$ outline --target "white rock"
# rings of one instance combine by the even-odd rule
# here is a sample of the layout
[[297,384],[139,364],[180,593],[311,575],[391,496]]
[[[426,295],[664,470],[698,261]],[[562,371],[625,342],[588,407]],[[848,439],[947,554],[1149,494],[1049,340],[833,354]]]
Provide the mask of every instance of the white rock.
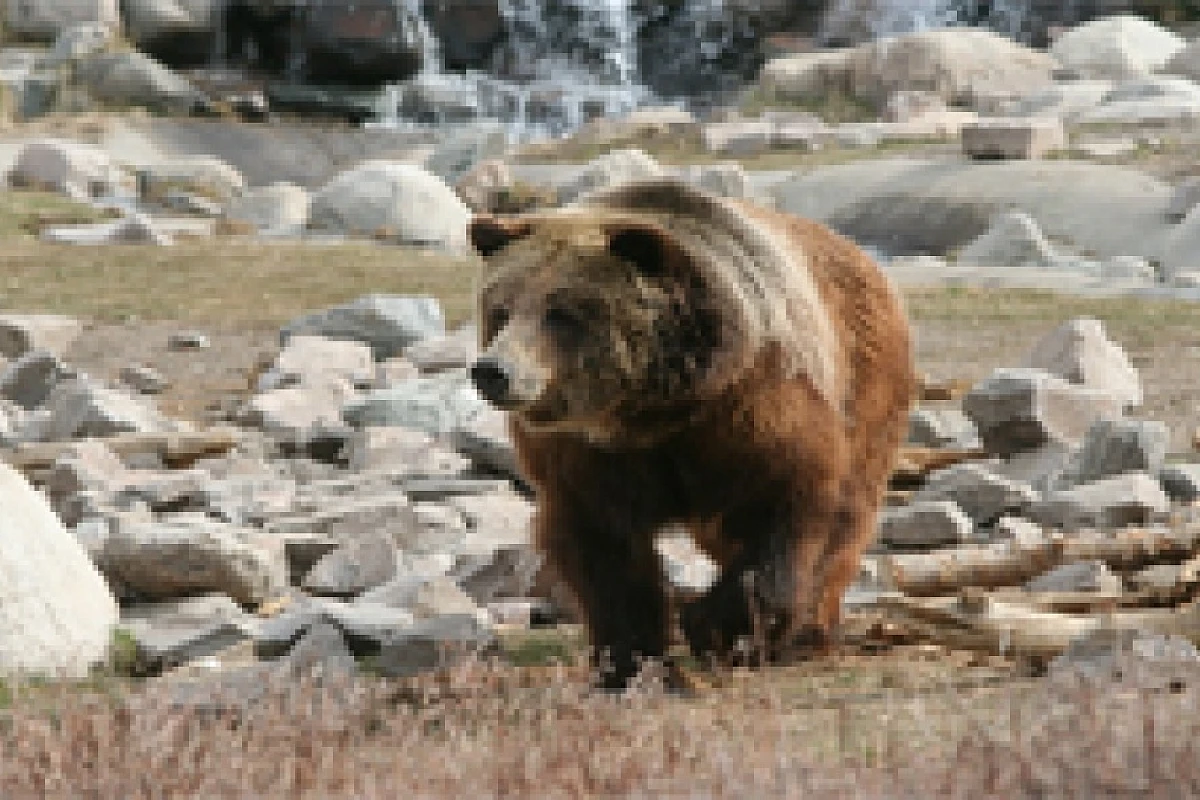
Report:
[[984,266],[1000,266],[1058,268],[1066,265],[1066,260],[1044,236],[1035,220],[1026,213],[1014,209],[1000,213],[985,233],[967,245],[958,255],[957,263]]
[[582,168],[574,177],[558,188],[559,203],[567,204],[597,190],[629,181],[659,177],[664,173],[658,162],[641,150],[633,149],[621,149],[611,151],[595,159]]
[[299,233],[308,225],[312,200],[310,193],[303,187],[284,182],[247,190],[226,205],[225,216],[232,221],[252,226],[260,232],[280,234]]
[[471,213],[450,187],[436,176],[413,164],[384,161],[368,161],[333,178],[312,198],[310,226],[315,229],[349,234],[393,237],[401,243],[439,247],[458,252],[467,251],[466,232]]
[[281,330],[281,339],[285,341],[292,336],[305,334],[338,339],[364,342],[370,346],[376,360],[381,361],[400,355],[404,349],[427,337],[444,335],[446,331],[443,312],[440,304],[436,298],[424,296],[367,295],[349,303],[304,316],[292,321]]
[[3,18],[6,31],[9,35],[39,39],[49,42],[72,26],[94,23],[99,23],[113,30],[120,26],[121,18],[118,0],[5,0]]
[[40,433],[42,441],[53,441],[94,436],[100,437],[123,432],[168,432],[180,429],[181,425],[166,418],[144,398],[106,387],[86,377],[82,377],[57,383],[45,404],[50,416]]
[[1183,38],[1143,18],[1131,15],[1118,15],[1094,20],[1071,29],[1057,38],[1048,51],[1063,68],[1078,77],[1120,80],[1148,75],[1163,67],[1186,44]]
[[64,528],[42,495],[33,489],[20,474],[6,464],[0,464],[0,490],[4,511],[0,516],[0,659],[0,672],[10,675],[17,673],[38,673],[71,678],[84,678],[91,667],[105,658],[118,615],[117,605],[105,582],[77,540]]
[[66,316],[50,314],[2,314],[0,318],[0,355],[10,359],[19,357],[33,350],[42,350],[61,356],[78,337],[84,327],[78,320]]
[[1103,561],[1080,561],[1062,565],[1027,582],[1024,588],[1032,592],[1091,592],[1117,595],[1121,593],[1123,589],[1121,578],[1110,570]]
[[172,190],[198,195],[224,204],[239,196],[245,188],[245,179],[237,169],[218,158],[210,156],[194,156],[187,158],[160,161],[143,167],[139,174],[139,188],[144,200],[160,199]]
[[271,367],[259,377],[258,386],[259,392],[292,386],[315,387],[331,382],[360,386],[367,386],[374,380],[375,367],[371,349],[366,343],[308,335],[297,335],[289,338]]
[[1123,409],[1142,405],[1143,395],[1139,373],[1121,347],[1109,339],[1101,321],[1093,318],[1077,318],[1063,324],[1039,340],[1025,359],[1024,366],[1049,372],[1075,384],[1111,394]]

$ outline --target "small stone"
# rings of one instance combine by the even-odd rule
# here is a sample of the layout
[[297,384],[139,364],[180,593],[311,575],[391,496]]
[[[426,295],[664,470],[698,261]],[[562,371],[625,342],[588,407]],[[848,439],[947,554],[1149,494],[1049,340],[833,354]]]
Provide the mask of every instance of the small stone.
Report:
[[1027,582],[1024,588],[1031,592],[1092,592],[1116,595],[1121,593],[1123,588],[1121,578],[1113,573],[1104,562],[1093,560],[1068,563],[1054,569]]
[[209,338],[204,333],[196,331],[181,331],[171,334],[168,340],[168,349],[178,351],[208,349],[211,345]]
[[900,548],[931,548],[959,544],[970,537],[974,528],[972,521],[955,503],[943,500],[910,504],[901,508],[885,509],[880,515],[878,527],[878,539],[883,545]]
[[169,380],[158,371],[149,366],[135,364],[123,367],[119,374],[120,380],[127,386],[142,394],[153,395],[163,393],[169,386]]
[[1076,530],[1089,527],[1115,528],[1148,524],[1170,512],[1170,501],[1157,480],[1145,473],[1129,473],[1049,493],[1043,498],[1030,504],[1025,513],[1032,519],[1045,525],[1067,530]]

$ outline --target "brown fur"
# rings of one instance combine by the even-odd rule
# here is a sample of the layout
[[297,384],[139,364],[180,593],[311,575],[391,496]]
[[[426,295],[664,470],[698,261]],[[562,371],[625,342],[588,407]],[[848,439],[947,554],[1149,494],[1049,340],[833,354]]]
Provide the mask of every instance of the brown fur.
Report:
[[[507,220],[477,219],[471,238],[490,261],[481,294],[483,354],[512,370],[512,433],[524,474],[538,492],[537,541],[578,601],[594,645],[612,661],[606,684],[622,685],[636,669],[637,656],[663,657],[667,647],[669,614],[661,566],[653,547],[654,536],[667,522],[689,524],[697,541],[723,568],[710,592],[681,610],[682,628],[695,653],[738,658],[740,643],[756,641],[769,658],[786,656],[799,641],[826,642],[839,623],[841,599],[874,532],[875,518],[915,391],[908,327],[896,295],[870,258],[854,244],[816,223],[730,201],[720,201],[668,181],[624,187],[573,209]],[[570,312],[572,336],[565,338],[548,307],[565,302],[592,310]]]

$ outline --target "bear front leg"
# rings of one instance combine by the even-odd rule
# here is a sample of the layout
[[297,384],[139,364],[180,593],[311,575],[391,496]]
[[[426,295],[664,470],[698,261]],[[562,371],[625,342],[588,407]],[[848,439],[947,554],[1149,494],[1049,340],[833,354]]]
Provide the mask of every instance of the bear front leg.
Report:
[[653,545],[652,532],[627,520],[613,519],[592,508],[572,510],[559,506],[541,508],[536,525],[540,544],[549,564],[573,595],[588,630],[601,686],[613,689],[624,688],[639,672],[642,659],[663,659],[667,644],[667,605],[663,573]]
[[694,655],[709,656],[726,663],[753,664],[780,660],[798,642],[821,645],[829,638],[820,618],[816,594],[822,582],[818,573],[831,536],[834,515],[823,505],[786,503],[774,509],[728,518],[722,535],[747,542],[740,556],[723,571],[721,576],[705,595],[682,609],[680,616],[681,627]]

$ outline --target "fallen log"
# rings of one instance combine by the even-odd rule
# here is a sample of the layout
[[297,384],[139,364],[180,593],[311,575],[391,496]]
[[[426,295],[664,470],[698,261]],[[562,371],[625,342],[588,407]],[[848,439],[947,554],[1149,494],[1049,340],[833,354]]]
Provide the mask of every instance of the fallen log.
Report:
[[[122,458],[143,455],[157,455],[167,467],[186,468],[201,458],[221,455],[232,449],[241,438],[237,429],[221,427],[202,431],[174,433],[125,433],[96,439]],[[0,457],[18,470],[27,473],[46,469],[80,440],[55,442],[28,443],[0,452]]]
[[1181,636],[1194,643],[1200,643],[1200,605],[1193,603],[1178,609],[1157,609],[1085,615],[1075,615],[1042,611],[1019,604],[997,600],[982,593],[968,592],[959,597],[919,598],[892,596],[880,598],[880,606],[891,612],[925,624],[927,635],[937,643],[947,647],[980,651],[998,655],[1046,661],[1062,653],[1073,640],[1102,628],[1133,629],[1164,635]]
[[1119,571],[1135,570],[1152,564],[1184,561],[1200,554],[1200,526],[1192,525],[1183,528],[1157,529],[1131,528],[1110,533],[1084,532],[1067,535],[1047,536],[1042,542],[1020,543],[1005,542],[989,545],[968,545],[926,553],[886,554],[877,557],[878,578],[884,588],[915,596],[947,595],[968,587],[991,589],[1019,585],[1057,566],[1075,561],[1098,560]]
[[984,449],[936,448],[913,445],[906,445],[901,448],[891,475],[891,486],[895,489],[911,488],[921,484],[931,472],[963,462],[987,458],[989,454]]

